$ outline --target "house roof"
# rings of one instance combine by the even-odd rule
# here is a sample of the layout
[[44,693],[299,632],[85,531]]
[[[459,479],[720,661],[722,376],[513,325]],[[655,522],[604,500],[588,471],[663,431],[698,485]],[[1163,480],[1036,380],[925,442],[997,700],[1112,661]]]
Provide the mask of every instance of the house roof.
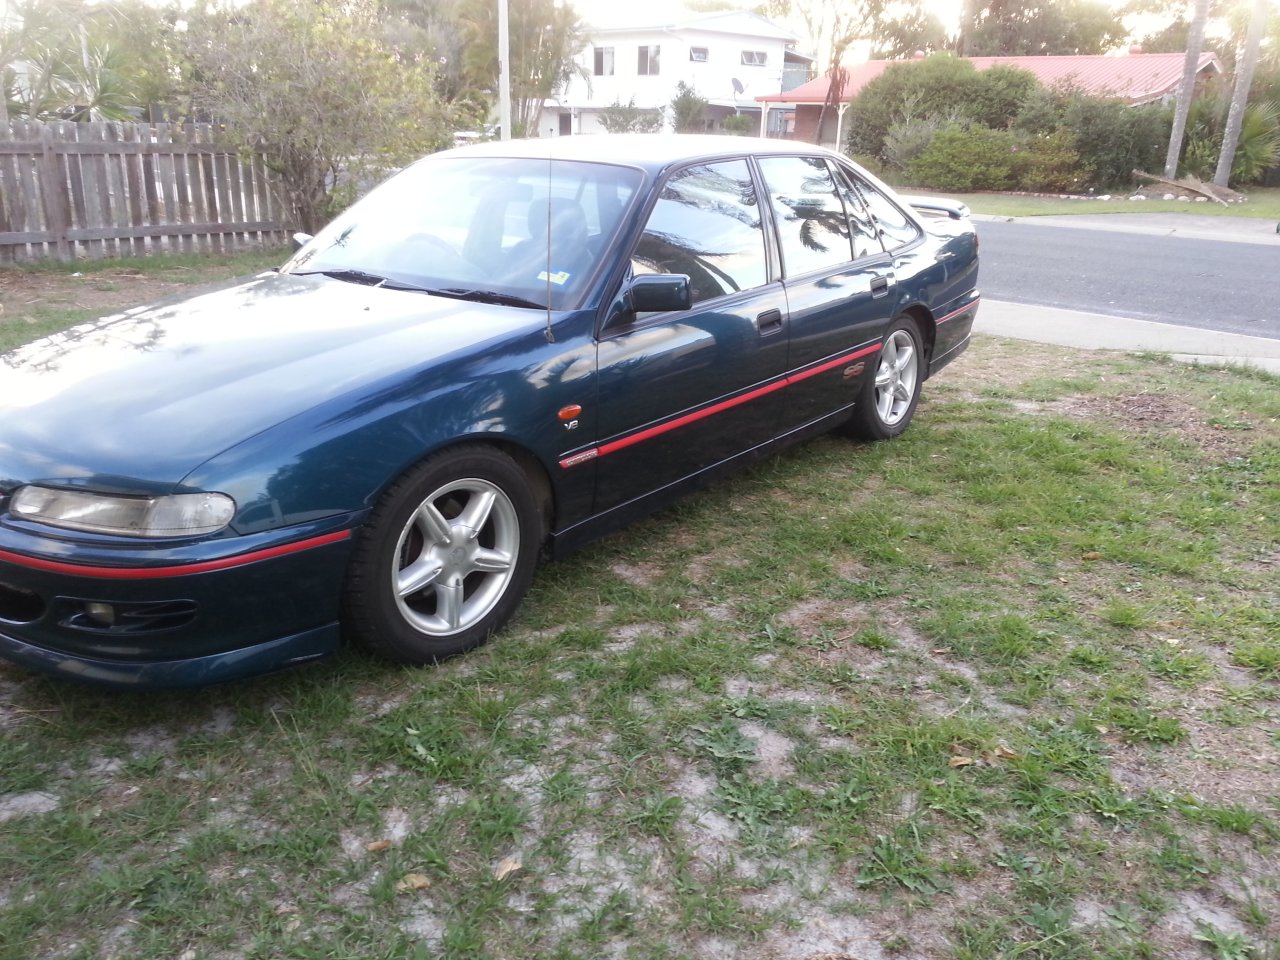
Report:
[[775,39],[793,43],[797,39],[793,33],[757,14],[743,11],[731,11],[673,18],[658,8],[642,11],[619,6],[614,8],[606,15],[591,19],[588,32],[594,35],[600,34],[641,32],[657,29],[674,32],[693,31]]
[[[1088,93],[1114,95],[1134,104],[1155,100],[1176,91],[1182,80],[1184,53],[1130,54],[1123,55],[974,57],[969,59],[979,71],[1000,64],[1028,70],[1047,86],[1069,83]],[[784,93],[759,96],[757,101],[795,104],[820,104],[826,102],[830,84],[825,75]],[[850,100],[891,65],[910,61],[875,60],[848,68],[843,100]],[[1222,66],[1215,53],[1205,52],[1200,55],[1198,72],[1222,73]]]

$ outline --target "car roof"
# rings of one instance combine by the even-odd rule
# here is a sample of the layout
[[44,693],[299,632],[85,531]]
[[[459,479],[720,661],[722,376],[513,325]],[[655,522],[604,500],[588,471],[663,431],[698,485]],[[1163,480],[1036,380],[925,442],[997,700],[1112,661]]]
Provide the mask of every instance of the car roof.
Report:
[[656,172],[675,162],[747,155],[801,155],[834,156],[831,151],[808,143],[786,140],[718,135],[665,133],[661,134],[594,134],[505,141],[493,141],[463,146],[444,151],[436,156],[483,157],[514,157],[614,163],[638,167]]

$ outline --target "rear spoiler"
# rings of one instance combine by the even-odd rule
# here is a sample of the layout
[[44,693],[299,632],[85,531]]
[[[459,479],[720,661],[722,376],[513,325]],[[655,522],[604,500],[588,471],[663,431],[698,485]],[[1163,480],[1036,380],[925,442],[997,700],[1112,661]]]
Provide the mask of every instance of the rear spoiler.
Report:
[[962,220],[969,217],[970,211],[966,204],[941,197],[927,196],[911,196],[907,195],[900,198],[915,210],[926,215],[934,217],[945,217],[957,220]]

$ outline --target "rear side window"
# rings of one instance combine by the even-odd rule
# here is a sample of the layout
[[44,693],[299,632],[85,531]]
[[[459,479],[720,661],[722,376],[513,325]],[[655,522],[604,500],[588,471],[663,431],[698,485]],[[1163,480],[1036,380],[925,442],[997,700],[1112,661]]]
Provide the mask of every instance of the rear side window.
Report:
[[860,178],[854,177],[854,181],[859,195],[865,203],[881,232],[885,247],[890,250],[897,248],[913,241],[920,235],[919,229],[902,210],[885,196]]
[[844,202],[849,218],[855,259],[884,253],[884,247],[881,242],[875,223],[843,170],[836,166],[834,173],[839,193]]
[[834,181],[824,159],[815,157],[761,157],[758,162],[764,178],[776,221],[786,275],[794,276],[847,263],[852,257],[848,220]]
[[632,257],[632,270],[637,274],[669,273],[689,275],[694,303],[766,284],[767,280],[765,245],[760,211],[749,167],[745,159],[693,165],[673,174],[664,185]]

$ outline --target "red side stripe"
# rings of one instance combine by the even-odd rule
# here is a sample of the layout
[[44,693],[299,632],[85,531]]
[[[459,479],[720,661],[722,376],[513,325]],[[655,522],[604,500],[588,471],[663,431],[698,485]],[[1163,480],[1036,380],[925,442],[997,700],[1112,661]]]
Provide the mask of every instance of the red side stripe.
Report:
[[942,324],[968,311],[975,309],[979,305],[981,298],[979,297],[970,302],[964,306],[956,310],[937,320],[935,324]]
[[789,383],[784,379],[761,387],[747,393],[713,405],[630,435],[600,446],[598,450],[598,456],[604,456],[683,426],[706,418],[786,387]]
[[232,568],[282,556],[346,540],[353,536],[350,529],[221,559],[186,564],[156,567],[132,567],[124,568],[92,566],[46,560],[0,550],[0,559],[17,565],[40,570],[91,578],[123,580],[172,578]]
[[575,454],[560,461],[560,466],[566,469],[628,447],[722,412],[789,386],[831,369],[877,352],[881,349],[881,345],[876,344],[817,365],[746,393],[610,442]]
[[785,382],[789,385],[802,381],[818,374],[876,352],[881,349],[881,345],[873,345],[848,355],[837,358],[795,374],[789,375]]

